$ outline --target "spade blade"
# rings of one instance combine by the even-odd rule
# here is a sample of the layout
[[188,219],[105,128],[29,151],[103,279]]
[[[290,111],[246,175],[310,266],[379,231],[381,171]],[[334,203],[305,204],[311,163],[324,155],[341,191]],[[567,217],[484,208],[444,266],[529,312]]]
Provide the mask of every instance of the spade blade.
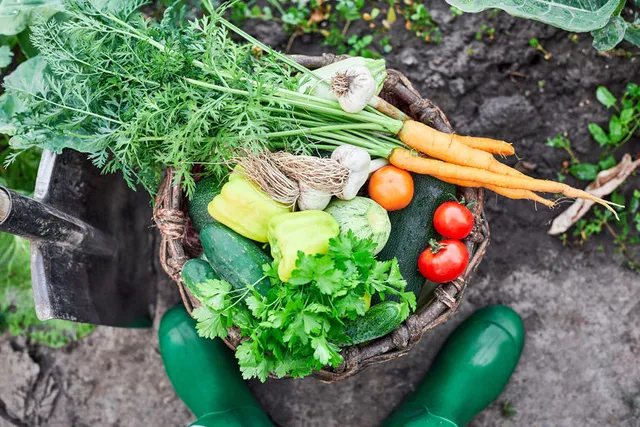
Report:
[[156,300],[157,271],[154,265],[155,249],[155,234],[152,230],[152,212],[148,194],[145,190],[132,191],[127,185],[121,174],[101,174],[82,153],[66,150],[60,155],[45,151],[41,161],[33,200],[4,190],[9,195],[8,210],[0,221],[0,230],[23,236],[31,241],[32,282],[37,315],[42,320],[55,318],[102,325],[125,327],[148,327],[152,324]]

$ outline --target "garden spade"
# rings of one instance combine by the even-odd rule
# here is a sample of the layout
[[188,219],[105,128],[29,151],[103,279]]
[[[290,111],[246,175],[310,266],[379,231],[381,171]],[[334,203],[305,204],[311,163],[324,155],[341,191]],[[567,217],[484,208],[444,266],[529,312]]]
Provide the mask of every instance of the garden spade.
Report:
[[61,156],[45,151],[42,156],[33,200],[0,186],[0,231],[7,232],[26,238],[31,242],[31,264],[33,292],[37,316],[41,321],[55,318],[102,325],[126,327],[148,327],[152,324],[156,294],[156,270],[154,266],[154,233],[150,229],[152,214],[147,192],[130,190],[121,174],[102,175],[83,154],[66,149]]

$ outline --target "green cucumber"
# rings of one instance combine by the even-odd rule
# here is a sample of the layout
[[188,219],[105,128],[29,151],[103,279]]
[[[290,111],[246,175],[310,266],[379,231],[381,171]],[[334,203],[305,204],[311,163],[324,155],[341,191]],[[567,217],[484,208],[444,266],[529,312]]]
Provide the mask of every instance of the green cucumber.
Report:
[[200,231],[205,225],[217,221],[208,213],[208,205],[220,192],[223,184],[217,177],[209,177],[201,180],[196,183],[194,192],[188,203],[188,210],[193,226],[196,231]]
[[363,343],[386,335],[392,332],[404,321],[403,304],[391,301],[385,301],[375,305],[368,310],[365,314],[354,319],[345,321],[342,331],[341,331],[344,336],[337,340],[332,341],[341,347]]
[[200,259],[190,259],[182,266],[181,275],[184,283],[194,296],[195,296],[200,300],[202,296],[200,291],[198,285],[208,280],[220,279],[208,262]]
[[256,243],[242,236],[220,223],[215,222],[207,225],[200,231],[200,238],[207,260],[215,272],[224,280],[230,283],[235,290],[243,290],[252,285],[261,295],[266,295],[270,287],[270,282],[263,272],[263,265],[271,263],[272,259],[262,251]]
[[[379,260],[389,260],[395,257],[397,258],[400,271],[407,282],[406,290],[414,293],[417,299],[425,283],[425,279],[418,270],[417,263],[420,253],[426,249],[430,239],[437,239],[438,235],[433,225],[433,216],[438,206],[447,201],[452,200],[456,193],[456,186],[446,183],[427,175],[412,174],[414,181],[414,196],[411,202],[406,208],[388,213],[391,223],[391,234],[384,248],[377,256]],[[396,301],[397,297],[389,295],[387,299]]]

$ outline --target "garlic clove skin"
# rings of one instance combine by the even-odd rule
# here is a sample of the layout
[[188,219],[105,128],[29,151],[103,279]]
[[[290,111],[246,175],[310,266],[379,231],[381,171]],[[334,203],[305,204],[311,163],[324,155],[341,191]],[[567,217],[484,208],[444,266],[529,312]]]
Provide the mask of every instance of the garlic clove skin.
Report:
[[365,149],[349,144],[343,144],[334,150],[331,155],[331,159],[344,166],[350,170],[361,171],[367,170],[368,172],[371,162],[371,157]]
[[331,81],[330,87],[332,91],[336,96],[341,107],[346,113],[358,113],[364,109],[376,94],[377,90],[377,84],[370,71],[366,66],[354,66],[342,71],[336,72]]
[[360,190],[367,180],[369,176],[367,171],[367,173],[356,172],[352,171],[349,179],[342,192],[336,195],[339,199],[346,200],[351,200],[355,198],[358,194]]
[[359,191],[368,179],[371,161],[371,157],[367,151],[359,147],[347,144],[337,147],[332,153],[331,159],[339,163],[348,168],[350,172],[348,180],[342,192],[336,196],[343,200],[350,200],[356,197]]
[[363,99],[350,94],[347,94],[337,99],[343,111],[350,113],[357,113],[363,110],[367,106],[368,102]]
[[299,210],[323,210],[327,207],[331,200],[332,196],[331,194],[315,189],[302,182],[299,182],[300,194],[297,202]]

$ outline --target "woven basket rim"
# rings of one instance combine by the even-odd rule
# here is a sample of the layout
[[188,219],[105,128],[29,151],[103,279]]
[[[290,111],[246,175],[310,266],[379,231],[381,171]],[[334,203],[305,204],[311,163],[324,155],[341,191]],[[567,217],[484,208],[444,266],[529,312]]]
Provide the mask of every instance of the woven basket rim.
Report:
[[[429,301],[412,314],[392,333],[364,345],[342,348],[343,363],[335,368],[327,368],[311,373],[314,377],[329,383],[350,377],[369,366],[387,361],[407,354],[420,340],[424,334],[449,319],[457,310],[462,300],[468,283],[475,273],[486,251],[490,238],[489,225],[484,214],[484,191],[480,188],[458,187],[458,191],[466,200],[475,202],[471,208],[475,223],[471,234],[463,241],[470,253],[470,262],[465,272],[454,281],[438,285]],[[180,182],[175,182],[172,168],[168,168],[159,188],[154,207],[154,219],[161,235],[160,260],[162,267],[177,284],[184,304],[189,313],[200,304],[184,285],[180,273],[185,262],[200,249],[197,234],[192,228],[187,214]],[[452,129],[444,113],[428,99],[422,98],[405,76],[398,71],[389,69],[381,96],[392,104],[398,107],[413,118],[446,133],[452,133]],[[290,55],[295,61],[311,69],[327,65],[346,57],[329,54],[318,56]],[[235,327],[230,329],[228,337],[223,341],[234,351],[243,339]]]

